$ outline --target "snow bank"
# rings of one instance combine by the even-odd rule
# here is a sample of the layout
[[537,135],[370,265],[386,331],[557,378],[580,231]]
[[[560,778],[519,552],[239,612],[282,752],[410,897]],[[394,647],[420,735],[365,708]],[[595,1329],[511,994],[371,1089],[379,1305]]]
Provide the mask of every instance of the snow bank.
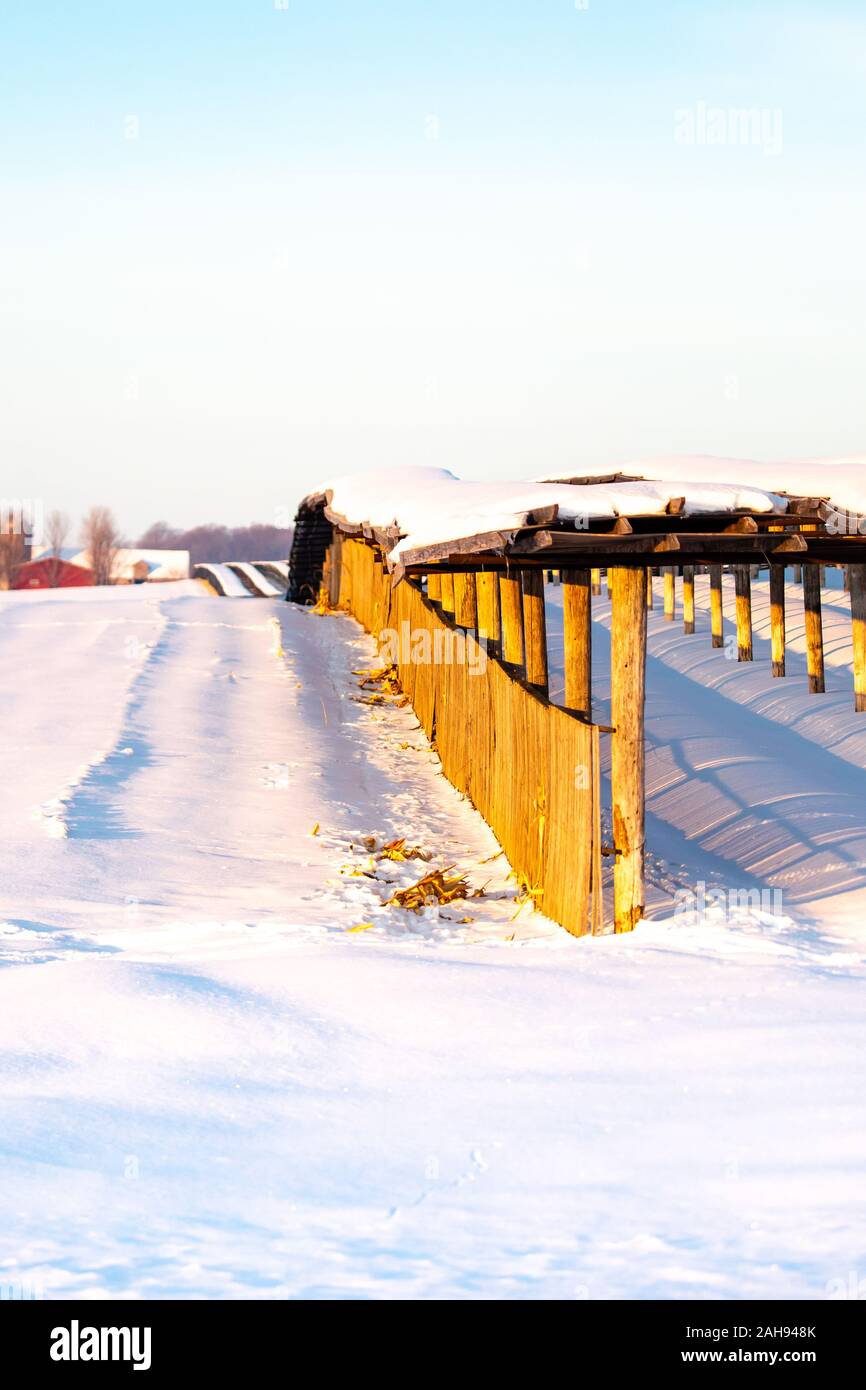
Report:
[[533,514],[556,505],[559,520],[582,528],[623,515],[662,515],[673,498],[685,498],[684,514],[748,509],[758,512],[785,511],[785,500],[744,480],[721,484],[717,479],[725,471],[716,469],[711,479],[685,480],[682,471],[661,481],[582,485],[521,481],[482,482],[462,480],[445,468],[420,467],[375,470],[333,479],[312,496],[325,494],[331,514],[354,524],[398,532],[401,538],[389,553],[392,561],[416,548],[490,532],[512,532],[527,524]]
[[282,593],[272,581],[267,578],[254,564],[246,562],[231,562],[231,568],[235,574],[246,576],[259,594],[265,597],[283,597]]
[[227,597],[248,598],[253,596],[238,576],[227,564],[209,563],[204,563],[196,565],[196,574],[201,577],[212,579],[214,585],[222,595]]

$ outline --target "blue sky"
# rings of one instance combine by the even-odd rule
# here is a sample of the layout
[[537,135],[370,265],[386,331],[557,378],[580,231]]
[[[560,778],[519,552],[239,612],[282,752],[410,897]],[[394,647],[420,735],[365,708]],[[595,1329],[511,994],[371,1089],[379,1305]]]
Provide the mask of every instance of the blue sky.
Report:
[[532,476],[678,450],[773,458],[859,452],[864,446],[866,16],[860,4],[628,3],[622,0],[432,3],[304,0],[197,3],[5,3],[0,12],[0,435],[7,495],[36,496],[77,516],[92,502],[109,502],[130,538],[158,517],[177,523],[281,518],[320,478],[378,464],[441,463],[466,476]]

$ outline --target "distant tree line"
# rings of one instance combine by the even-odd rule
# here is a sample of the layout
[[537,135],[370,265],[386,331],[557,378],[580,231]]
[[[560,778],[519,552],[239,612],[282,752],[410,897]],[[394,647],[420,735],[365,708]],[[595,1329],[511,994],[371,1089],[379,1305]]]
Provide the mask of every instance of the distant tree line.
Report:
[[288,560],[293,530],[270,524],[256,524],[240,527],[229,527],[213,523],[182,530],[174,528],[164,521],[159,521],[148,528],[136,544],[142,548],[188,550],[191,564],[207,562],[220,563],[230,561]]

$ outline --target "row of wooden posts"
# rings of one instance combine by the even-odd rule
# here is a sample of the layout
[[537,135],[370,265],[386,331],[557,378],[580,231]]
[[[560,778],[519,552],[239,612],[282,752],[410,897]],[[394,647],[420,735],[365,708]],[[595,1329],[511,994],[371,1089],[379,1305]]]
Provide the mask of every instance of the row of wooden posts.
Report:
[[[647,612],[654,604],[652,569],[619,567],[606,571],[611,603],[611,782],[614,837],[614,916],[616,931],[630,930],[643,914],[645,789],[644,718]],[[492,652],[543,695],[549,691],[543,568],[515,568],[504,571],[428,572],[427,595],[454,624],[484,636]],[[602,593],[600,569],[561,569],[564,645],[565,707],[591,722],[591,595]],[[820,567],[811,563],[802,565],[809,690],[818,693],[825,690]],[[853,622],[855,709],[866,712],[866,565],[846,566]],[[751,566],[734,565],[737,659],[753,661]],[[785,676],[785,566],[770,566],[771,644],[773,676]],[[722,565],[706,565],[710,583],[710,631],[712,647],[724,648]],[[684,631],[695,632],[695,567],[682,566]],[[664,567],[664,618],[674,621],[677,569]]]
[[[644,911],[644,824],[645,820],[644,709],[646,638],[645,574],[642,569],[619,568],[608,572],[612,596],[611,653],[611,787],[614,836],[614,919],[616,932],[632,930]],[[543,568],[524,568],[497,572],[428,572],[427,595],[455,624],[483,635],[492,651],[541,694],[548,694],[548,671]],[[562,570],[565,680],[564,707],[591,723],[591,571],[587,569]]]
[[[813,563],[794,567],[794,580],[803,586],[808,686],[810,693],[824,693],[826,688],[821,594],[825,566]],[[855,710],[866,713],[866,565],[842,565],[844,587],[851,597]],[[777,678],[786,676],[786,571],[784,565],[770,565],[769,570],[772,675]],[[735,617],[738,661],[753,661],[752,580],[759,572],[756,566],[737,565],[733,567],[735,591]],[[704,566],[710,577],[710,621],[712,647],[721,648],[725,645],[723,629],[722,565]],[[682,566],[684,632],[695,632],[695,610],[694,587],[696,567]],[[664,570],[664,618],[670,622],[675,618],[677,569],[667,566]],[[654,607],[653,570],[647,571],[647,607]],[[601,593],[601,571],[593,571],[593,592]]]
[[[501,575],[494,573],[431,573],[428,577],[428,594],[460,626],[485,632],[506,663],[523,668],[529,684],[547,690],[548,681],[542,569],[528,569]],[[602,593],[602,570],[562,570],[566,708],[591,716],[591,595]],[[821,591],[824,567],[816,564],[795,566],[795,579],[803,585],[808,686],[811,693],[826,692]],[[845,590],[850,594],[854,659],[855,710],[866,713],[866,566],[860,565],[843,566]],[[772,676],[786,676],[786,571],[783,565],[769,566]],[[733,565],[737,653],[740,663],[754,660],[751,582],[758,567]],[[725,647],[722,565],[703,566],[710,579],[710,634],[713,648]],[[653,576],[662,573],[664,616],[669,622],[675,619],[677,568],[646,569],[646,605],[654,607]],[[695,578],[698,566],[681,567],[684,633],[695,633]],[[609,591],[615,571],[607,571]]]

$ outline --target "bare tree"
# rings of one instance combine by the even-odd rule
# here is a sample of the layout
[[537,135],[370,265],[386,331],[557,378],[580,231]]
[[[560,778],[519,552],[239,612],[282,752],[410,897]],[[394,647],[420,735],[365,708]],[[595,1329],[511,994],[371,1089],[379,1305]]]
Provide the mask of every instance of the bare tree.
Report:
[[90,509],[83,522],[81,536],[82,542],[88,552],[94,585],[110,584],[114,581],[120,543],[120,537],[113,514],[110,509],[102,506],[95,506]]
[[45,536],[47,549],[46,554],[48,579],[51,587],[59,587],[62,570],[62,552],[68,536],[70,528],[69,518],[65,513],[55,510],[49,514],[46,525]]

